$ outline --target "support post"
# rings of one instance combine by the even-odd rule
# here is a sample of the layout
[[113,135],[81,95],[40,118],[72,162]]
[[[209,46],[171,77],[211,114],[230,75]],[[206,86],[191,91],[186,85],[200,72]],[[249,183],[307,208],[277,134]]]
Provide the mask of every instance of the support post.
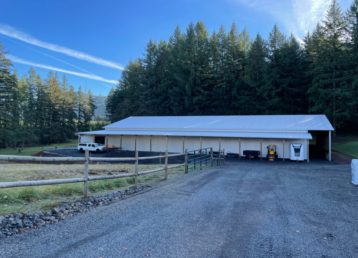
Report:
[[185,137],[182,137],[182,149],[184,153],[185,151]]
[[120,135],[120,150],[123,150],[122,143],[122,135]]
[[185,150],[185,164],[184,166],[185,174],[189,173],[188,172],[188,152],[186,148]]
[[222,165],[226,164],[225,163],[225,149],[223,149],[223,157],[221,163],[222,161]]
[[308,164],[310,160],[309,147],[309,140],[306,140],[306,148],[307,158],[307,162]]
[[239,137],[239,158],[241,158],[241,140]]
[[165,172],[165,180],[167,180],[168,176],[168,136],[166,136],[166,145],[165,160],[164,170]]
[[331,149],[332,145],[331,134],[332,134],[330,130],[329,133],[328,138],[329,136],[328,143],[328,160],[331,161],[332,161],[332,153]]
[[196,151],[194,149],[194,154],[193,158],[194,156],[193,162],[194,160],[194,171],[196,168],[196,157],[197,159],[196,155]]
[[217,164],[218,166],[221,165],[221,150],[219,147],[219,155],[217,161],[218,161]]
[[137,135],[135,135],[134,144],[134,150],[136,153],[137,149]]
[[152,135],[150,135],[150,152],[152,152]]
[[283,138],[282,143],[282,149],[283,147],[282,154],[282,160],[285,161],[285,141]]
[[88,196],[88,182],[89,166],[89,150],[85,150],[85,159],[84,176],[84,197],[87,198]]
[[213,167],[213,148],[210,148],[210,159],[211,167]]
[[263,142],[261,138],[260,143],[260,157],[261,161],[263,157],[263,148],[262,150]]
[[139,154],[137,149],[135,152],[135,158],[134,171],[135,177],[134,175],[135,186],[137,186],[138,180],[138,170],[139,158]]

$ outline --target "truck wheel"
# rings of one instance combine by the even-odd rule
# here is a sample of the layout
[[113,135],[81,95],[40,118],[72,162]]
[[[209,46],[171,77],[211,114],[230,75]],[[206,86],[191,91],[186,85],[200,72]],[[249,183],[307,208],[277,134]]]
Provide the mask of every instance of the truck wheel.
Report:
[[101,151],[98,149],[96,149],[96,153],[99,153]]
[[81,153],[85,152],[84,151],[82,148],[78,151]]

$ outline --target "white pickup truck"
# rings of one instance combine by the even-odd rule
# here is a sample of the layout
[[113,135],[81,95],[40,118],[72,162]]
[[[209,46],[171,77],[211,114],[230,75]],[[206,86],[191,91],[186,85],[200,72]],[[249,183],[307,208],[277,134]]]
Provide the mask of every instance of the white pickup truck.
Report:
[[83,152],[87,150],[91,152],[103,152],[107,149],[106,148],[104,145],[96,143],[80,143],[78,146],[78,150],[79,152]]

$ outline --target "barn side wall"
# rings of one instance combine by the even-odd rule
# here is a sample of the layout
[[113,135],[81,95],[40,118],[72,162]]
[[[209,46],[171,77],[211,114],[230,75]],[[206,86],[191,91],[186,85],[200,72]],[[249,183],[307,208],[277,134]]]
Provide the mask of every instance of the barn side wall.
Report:
[[[262,156],[266,157],[268,145],[272,144],[276,145],[278,157],[289,159],[290,155],[290,144],[295,143],[299,143],[303,145],[305,159],[307,159],[308,155],[307,151],[306,140],[292,140],[288,139],[284,140],[278,139],[253,139],[231,138],[205,137],[168,137],[168,151],[171,152],[181,153],[186,149],[190,151],[202,148],[213,148],[214,152],[224,148],[225,153],[234,153],[243,156],[243,150],[256,150],[262,152]],[[137,150],[142,151],[165,152],[166,148],[166,136],[137,136]],[[108,136],[108,145],[115,147],[119,147],[124,150],[135,150],[135,136]]]
[[94,142],[94,136],[86,135],[81,135],[79,141],[79,143],[90,143]]

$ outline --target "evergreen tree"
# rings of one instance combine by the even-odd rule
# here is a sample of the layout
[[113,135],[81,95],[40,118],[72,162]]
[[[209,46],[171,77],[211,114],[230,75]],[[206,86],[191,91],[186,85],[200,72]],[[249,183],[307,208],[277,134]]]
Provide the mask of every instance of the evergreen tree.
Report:
[[352,5],[347,13],[347,19],[348,31],[349,35],[348,50],[346,54],[346,59],[348,62],[348,71],[349,81],[347,87],[351,87],[351,91],[353,92],[352,97],[352,106],[351,113],[352,115],[348,125],[353,131],[354,129],[358,130],[358,0],[354,0]]
[[310,48],[316,48],[316,53],[318,56],[310,58],[317,61],[310,66],[313,66],[312,75],[313,73],[312,84],[308,90],[310,103],[310,112],[317,113],[325,113],[332,120],[334,127],[341,127],[350,117],[352,105],[352,97],[353,93],[348,85],[348,77],[344,71],[347,69],[344,57],[345,45],[345,35],[347,28],[347,24],[339,7],[336,1],[333,0],[322,26],[318,27],[315,33],[315,38],[313,42],[316,46]]
[[16,146],[16,135],[19,129],[20,124],[19,99],[19,93],[17,85],[17,79],[15,74],[11,73],[11,63],[6,57],[2,46],[0,44],[0,146],[3,147],[12,146]]
[[264,107],[264,86],[267,79],[268,65],[268,49],[266,43],[260,35],[257,35],[248,53],[246,69],[245,74],[247,85],[247,91],[250,97],[251,101],[248,108],[251,114],[261,114],[265,112]]

